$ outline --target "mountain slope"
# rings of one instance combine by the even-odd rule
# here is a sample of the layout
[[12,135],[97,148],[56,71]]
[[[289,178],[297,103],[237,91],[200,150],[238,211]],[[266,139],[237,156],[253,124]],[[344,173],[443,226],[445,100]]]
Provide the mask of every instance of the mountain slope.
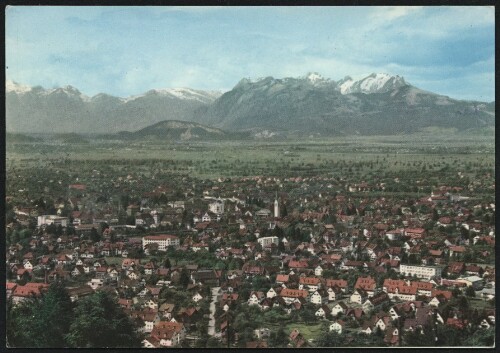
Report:
[[135,132],[122,132],[118,135],[123,138],[137,140],[163,140],[167,141],[178,140],[216,140],[225,139],[229,137],[227,133],[219,129],[213,128],[196,123],[183,121],[170,120],[166,121],[163,121],[139,130]]
[[230,91],[225,93],[210,106],[204,114],[196,117],[199,122],[233,131],[249,130],[253,131],[272,130],[298,133],[327,135],[348,134],[392,134],[417,132],[429,126],[452,127],[462,130],[494,125],[495,116],[491,104],[453,100],[448,97],[421,90],[408,84],[402,77],[383,74],[374,74],[357,81],[348,77],[337,82],[322,78],[316,74],[310,74],[306,77],[277,79],[270,77],[255,80],[243,79]]
[[212,103],[221,93],[186,89],[151,90],[142,95],[128,98],[122,98],[101,94],[89,98],[75,88],[70,86],[54,89],[45,89],[41,87],[30,87],[7,81],[6,87],[6,129],[11,132],[45,132],[68,133],[72,132],[85,133],[100,132],[111,133],[126,130],[130,131],[139,129],[160,121],[171,119],[182,120],[193,120],[194,112]]
[[[231,90],[221,95],[217,92],[195,90],[186,88],[151,90],[141,95],[123,98],[103,94],[87,97],[75,88],[70,86],[52,89],[25,86],[11,82],[6,83],[7,132],[92,133],[115,133],[121,131],[136,131],[162,121],[180,121],[193,122],[222,129],[227,132],[243,132],[251,133],[258,136],[279,133],[329,136],[351,134],[394,134],[418,132],[433,127],[454,128],[460,131],[467,131],[471,129],[490,129],[495,126],[495,103],[454,100],[448,97],[418,89],[410,84],[402,77],[378,73],[356,80],[348,76],[337,82],[315,73],[310,73],[303,77],[279,79],[271,77],[260,78],[255,80],[244,78]],[[202,139],[205,133],[193,127],[185,128]],[[182,133],[172,132],[174,138],[181,138]]]

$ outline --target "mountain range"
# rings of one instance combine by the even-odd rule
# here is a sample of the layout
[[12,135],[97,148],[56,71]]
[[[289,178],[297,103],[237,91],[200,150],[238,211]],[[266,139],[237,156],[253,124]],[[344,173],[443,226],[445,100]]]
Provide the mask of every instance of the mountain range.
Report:
[[[88,97],[72,86],[50,89],[31,87],[9,81],[6,85],[6,131],[28,133],[38,132],[79,133],[119,133],[130,138],[134,135],[125,133],[136,131],[136,136],[160,138],[162,133],[179,139],[201,138],[214,138],[227,136],[227,132],[260,135],[289,134],[325,136],[359,134],[363,135],[413,133],[431,127],[454,128],[460,131],[482,128],[495,128],[495,103],[456,100],[449,97],[422,90],[406,82],[403,77],[384,74],[372,74],[357,81],[348,76],[338,81],[325,78],[315,72],[302,77],[277,79],[272,77],[253,79],[243,78],[229,92],[207,91],[182,88],[151,90],[141,95],[124,98],[104,94]],[[167,120],[175,121],[170,123],[160,123]]]

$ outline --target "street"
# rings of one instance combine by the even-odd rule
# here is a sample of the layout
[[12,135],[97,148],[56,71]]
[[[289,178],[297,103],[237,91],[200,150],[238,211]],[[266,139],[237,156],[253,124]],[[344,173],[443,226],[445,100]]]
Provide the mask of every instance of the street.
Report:
[[215,335],[215,316],[216,308],[217,298],[220,288],[221,287],[214,287],[211,289],[212,297],[212,301],[210,304],[210,317],[208,329],[208,335],[213,336]]

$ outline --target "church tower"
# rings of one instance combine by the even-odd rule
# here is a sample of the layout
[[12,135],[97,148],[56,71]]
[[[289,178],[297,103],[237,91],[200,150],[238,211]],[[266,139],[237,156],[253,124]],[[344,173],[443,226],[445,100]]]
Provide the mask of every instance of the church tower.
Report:
[[279,201],[278,203],[277,192],[276,195],[274,203],[274,216],[275,218],[279,218],[280,216]]

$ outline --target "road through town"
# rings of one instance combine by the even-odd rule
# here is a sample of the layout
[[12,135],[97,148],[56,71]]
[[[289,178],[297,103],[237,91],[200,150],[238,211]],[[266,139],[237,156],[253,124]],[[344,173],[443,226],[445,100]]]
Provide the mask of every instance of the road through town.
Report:
[[212,297],[212,301],[210,304],[210,317],[208,329],[208,335],[213,336],[215,335],[215,315],[217,298],[220,288],[221,287],[214,287],[211,289]]

